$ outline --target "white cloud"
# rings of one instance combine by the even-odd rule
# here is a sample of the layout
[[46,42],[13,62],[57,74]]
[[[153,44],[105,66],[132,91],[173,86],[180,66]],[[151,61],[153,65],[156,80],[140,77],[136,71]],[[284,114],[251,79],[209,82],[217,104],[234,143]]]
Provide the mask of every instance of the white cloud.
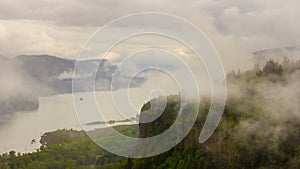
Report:
[[120,61],[120,59],[122,59],[121,55],[118,53],[112,52],[108,52],[105,57],[105,59],[106,59],[111,63],[115,63]]
[[[87,2],[83,0],[76,0],[56,1],[48,0],[44,1],[32,0],[26,0],[22,1],[14,0],[0,0],[0,54],[5,55],[12,56],[20,54],[38,54],[45,53],[62,57],[73,57],[77,56],[82,46],[88,38],[97,28],[116,18],[129,14],[148,11],[165,12],[177,15],[189,20],[203,30],[216,46],[226,67],[230,68],[238,65],[242,67],[247,64],[245,60],[250,60],[252,51],[273,47],[294,45],[299,44],[300,28],[300,22],[298,21],[300,17],[300,2],[297,0],[283,1],[279,0],[271,0],[263,1],[257,0],[249,1],[227,0],[218,1],[212,0],[190,0],[186,1],[172,0],[163,1],[155,0],[153,1],[137,0],[128,1],[94,0]],[[110,59],[116,59],[118,55],[113,55]]]
[[1,55],[8,57],[13,57],[17,55],[28,54],[43,54],[56,55],[56,56],[73,58],[77,56],[84,42],[88,37],[92,33],[91,28],[85,27],[86,28],[67,27],[63,27],[52,24],[48,22],[31,21],[17,20],[0,20],[0,51]]

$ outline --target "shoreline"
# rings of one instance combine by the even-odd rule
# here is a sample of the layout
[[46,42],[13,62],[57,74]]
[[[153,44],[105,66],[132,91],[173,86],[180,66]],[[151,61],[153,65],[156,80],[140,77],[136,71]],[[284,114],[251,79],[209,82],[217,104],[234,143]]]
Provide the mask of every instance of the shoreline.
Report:
[[[46,146],[45,143],[45,138],[50,135],[50,138],[52,134],[55,133],[63,131],[68,132],[65,134],[68,134],[70,132],[84,133],[85,136],[89,137],[87,133],[86,135],[86,132],[95,132],[99,130],[105,130],[105,128],[112,127],[121,126],[125,125],[128,126],[138,124],[137,122],[129,121],[124,122],[124,120],[119,120],[121,121],[115,121],[114,123],[110,124],[111,123],[97,124],[95,125],[91,124],[87,125],[88,124],[83,124],[83,126],[96,126],[89,129],[91,130],[84,130],[83,128],[79,129],[67,128],[59,128],[55,130],[50,131],[46,131],[42,133],[41,134],[39,137],[33,138],[32,139],[27,142],[29,142],[28,147],[23,147],[25,151],[16,151],[15,149],[11,149],[0,152],[0,154],[4,154],[14,151],[17,153],[24,154],[31,153],[35,153],[39,151],[41,146]],[[68,140],[71,141],[75,141],[76,139],[74,140]],[[99,126],[100,124],[101,126],[101,127]],[[29,147],[32,146],[34,147]]]

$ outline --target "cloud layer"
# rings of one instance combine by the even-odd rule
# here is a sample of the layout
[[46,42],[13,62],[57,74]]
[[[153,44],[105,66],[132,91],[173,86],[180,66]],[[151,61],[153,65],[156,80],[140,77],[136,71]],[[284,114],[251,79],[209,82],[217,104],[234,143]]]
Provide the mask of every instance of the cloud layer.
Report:
[[[10,57],[21,54],[50,54],[62,57],[74,58],[78,55],[81,48],[90,35],[101,26],[119,17],[133,13],[154,11],[157,12],[165,12],[179,16],[187,19],[204,31],[217,47],[224,59],[232,61],[231,56],[243,54],[265,48],[294,45],[299,44],[300,28],[300,23],[297,21],[300,16],[299,1],[295,0],[288,1],[274,0],[261,1],[257,0],[251,1],[226,0],[222,1],[209,0],[199,1],[193,0],[183,1],[175,0],[159,1],[157,0],[149,2],[144,0],[118,1],[105,0],[101,1],[93,0],[88,2],[81,0],[53,1],[49,0],[44,1],[32,0],[19,1],[17,0],[0,0],[0,54]],[[236,53],[231,51],[236,49]],[[234,57],[235,61],[239,57]]]

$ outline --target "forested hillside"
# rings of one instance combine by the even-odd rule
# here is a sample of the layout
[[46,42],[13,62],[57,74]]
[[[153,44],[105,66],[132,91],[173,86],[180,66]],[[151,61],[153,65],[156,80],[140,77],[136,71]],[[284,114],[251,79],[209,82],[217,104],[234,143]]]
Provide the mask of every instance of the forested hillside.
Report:
[[[299,87],[300,69],[300,62],[292,61],[285,59],[282,63],[278,63],[272,60],[268,61],[264,66],[256,65],[252,70],[244,71],[234,71],[228,74],[227,79],[228,94],[223,117],[219,126],[210,139],[206,142],[202,144],[198,143],[198,138],[206,117],[210,104],[210,100],[208,97],[201,100],[198,117],[194,126],[186,138],[175,147],[163,154],[149,158],[137,159],[125,159],[109,153],[102,150],[86,137],[81,137],[75,141],[69,140],[41,147],[39,152],[28,154],[18,154],[13,151],[0,157],[0,168],[24,168],[53,168],[57,169],[62,168],[111,168],[128,169],[132,168],[137,169],[171,168],[180,169],[184,168],[193,169],[246,169],[250,168],[269,169],[300,169],[300,91]],[[161,133],[171,125],[175,119],[179,108],[179,101],[178,96],[170,96],[165,110],[159,118],[150,123],[133,126],[120,127],[119,130],[128,135],[133,135],[137,134],[141,137],[148,137]],[[142,109],[141,119],[143,116],[143,112],[147,112],[150,103],[146,103]]]

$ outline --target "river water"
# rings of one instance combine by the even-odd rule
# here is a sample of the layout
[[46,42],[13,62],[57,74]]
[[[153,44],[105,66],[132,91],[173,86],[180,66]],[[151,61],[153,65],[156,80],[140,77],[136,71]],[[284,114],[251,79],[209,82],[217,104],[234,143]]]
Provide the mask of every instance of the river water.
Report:
[[[39,140],[41,135],[46,132],[54,131],[58,129],[69,129],[82,130],[82,126],[87,130],[104,127],[104,125],[87,125],[85,123],[99,121],[92,117],[85,121],[81,121],[83,125],[78,121],[77,115],[74,108],[74,104],[72,94],[64,94],[62,95],[58,95],[47,97],[43,97],[39,98],[40,104],[39,109],[35,111],[21,112],[0,116],[0,153],[8,152],[12,150],[23,153],[36,151],[40,146]],[[111,91],[102,91],[100,92],[96,92],[95,96],[101,110],[107,120],[124,120],[124,119],[136,116],[136,112],[126,115],[126,117],[121,116],[115,108],[113,101],[110,97],[112,95]],[[138,89],[130,89],[130,96],[131,104],[136,110],[140,110],[141,106],[150,99],[148,94],[142,94],[142,92],[149,92]],[[112,91],[117,98],[120,95],[125,95],[123,90]],[[83,102],[86,97],[87,93],[78,93],[78,94]],[[127,124],[131,124],[135,122],[125,122],[121,123],[116,123],[112,125]],[[85,110],[89,111],[89,107],[84,107]]]

